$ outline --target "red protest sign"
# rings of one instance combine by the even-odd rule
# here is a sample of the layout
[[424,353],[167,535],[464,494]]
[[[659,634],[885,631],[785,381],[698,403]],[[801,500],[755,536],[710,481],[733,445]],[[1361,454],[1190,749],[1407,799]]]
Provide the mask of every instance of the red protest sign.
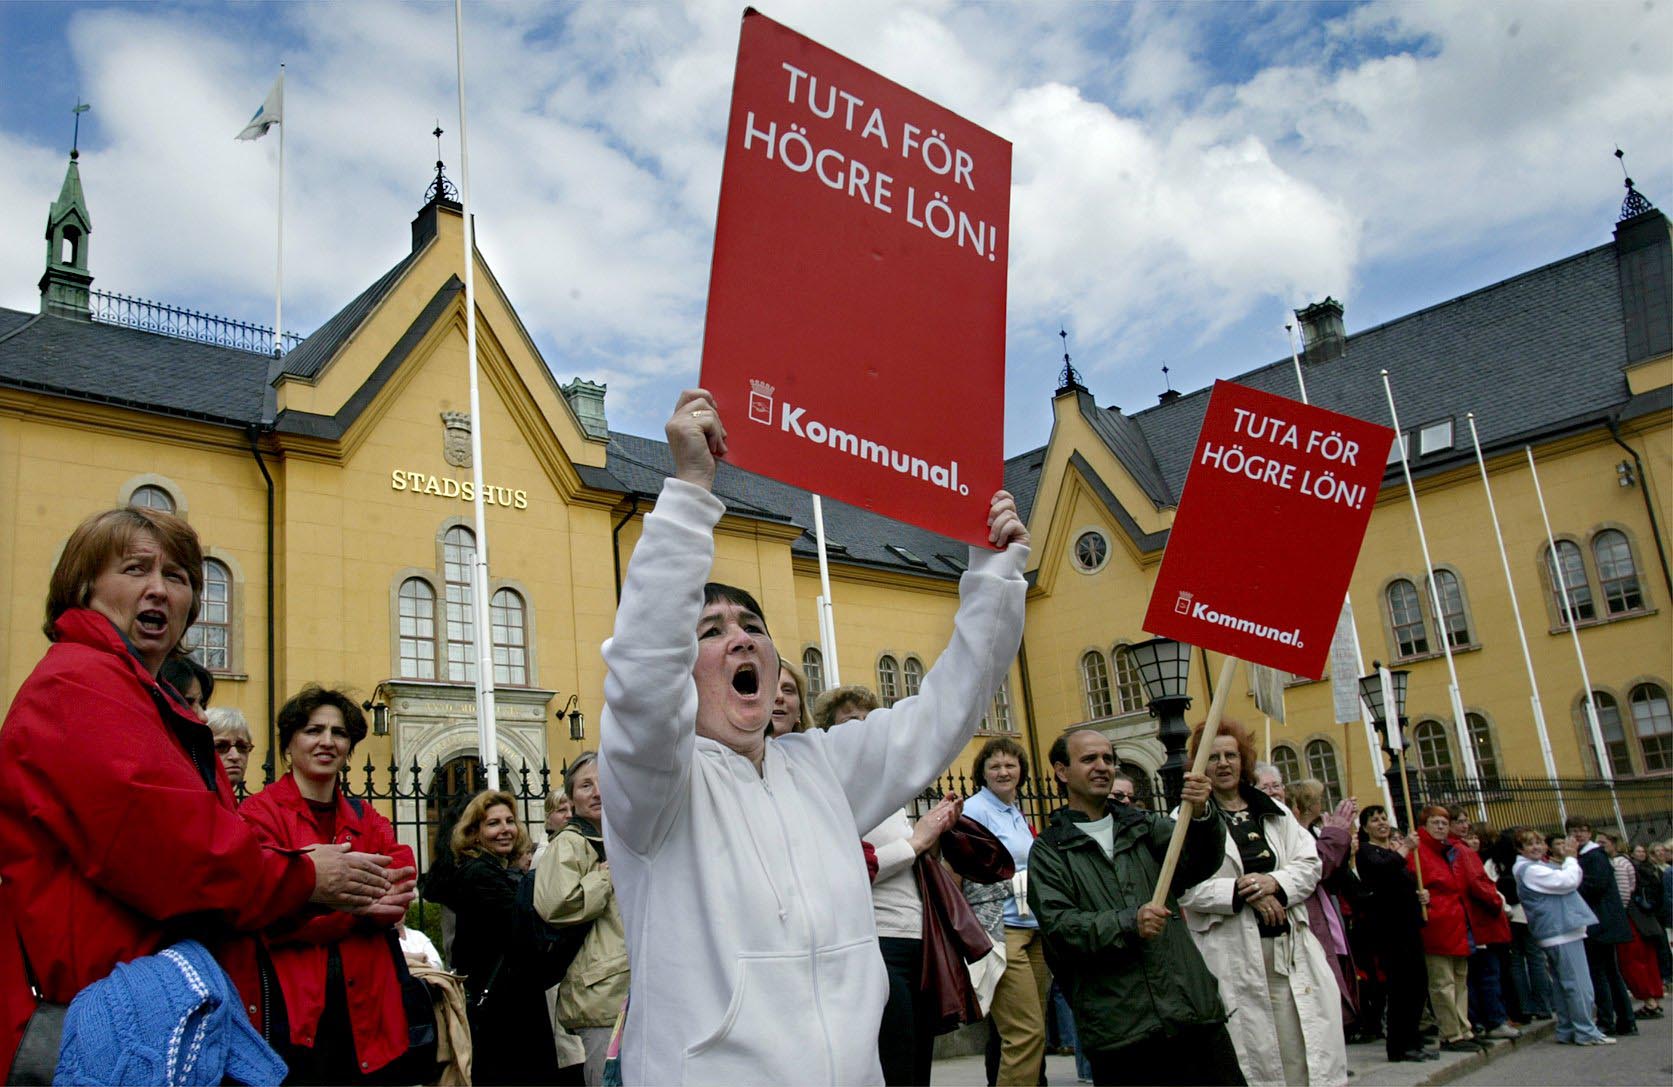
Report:
[[1009,142],[751,10],[743,19],[720,196],[702,359],[702,385],[713,394],[728,429],[729,461],[740,467],[965,541],[987,545],[987,502],[1002,480],[1005,313],[1011,151]]
[[1221,380],[1214,387],[1143,626],[1152,633],[1313,678],[1321,677],[1347,588],[1377,496],[1394,434],[1389,428]]

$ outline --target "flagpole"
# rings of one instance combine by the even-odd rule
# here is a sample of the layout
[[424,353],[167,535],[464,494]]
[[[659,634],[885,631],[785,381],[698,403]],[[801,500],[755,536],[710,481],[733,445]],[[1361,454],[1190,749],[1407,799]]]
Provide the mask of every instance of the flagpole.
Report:
[[1556,791],[1560,819],[1566,822],[1567,814],[1561,787],[1558,783],[1554,758],[1523,620],[1513,582],[1502,532],[1480,444],[1473,411],[1466,414],[1472,436],[1472,444],[1481,475],[1491,520],[1494,530],[1530,688],[1531,709],[1545,769]]
[[816,603],[821,649],[825,660],[828,689],[841,686],[834,627],[834,614],[832,606],[821,496],[813,493],[812,498],[822,595]]
[[489,602],[489,551],[485,513],[482,441],[483,420],[480,403],[477,349],[476,310],[474,302],[474,243],[470,187],[463,51],[462,0],[455,0],[456,62],[460,128],[460,190],[463,224],[464,302],[466,319],[469,389],[470,431],[474,490],[475,568],[473,579],[474,634],[477,652],[475,679],[479,747],[487,772],[488,788],[498,791],[501,780],[496,726],[491,617]]
[[1430,599],[1437,628],[1437,637],[1447,664],[1450,679],[1449,696],[1464,766],[1466,783],[1473,787],[1476,794],[1478,815],[1482,822],[1486,820],[1485,799],[1482,794],[1474,751],[1463,706],[1455,664],[1451,650],[1449,633],[1444,627],[1444,613],[1416,494],[1410,471],[1406,448],[1393,397],[1388,369],[1380,371],[1395,433],[1395,442],[1400,454],[1401,467],[1425,564]]
[[1524,447],[1548,541],[1550,569],[1561,600],[1565,623],[1570,633],[1584,688],[1584,706],[1601,776],[1608,785],[1618,830],[1625,834],[1626,828],[1620,806],[1609,756],[1603,739],[1588,669],[1578,636],[1574,610],[1570,597],[1567,580],[1560,564],[1542,490],[1530,445]]
[[283,257],[284,155],[285,134],[288,124],[284,119],[284,83],[285,65],[281,62],[279,76],[279,94],[280,110],[277,197],[276,275],[275,296],[274,357],[283,356],[282,309]]

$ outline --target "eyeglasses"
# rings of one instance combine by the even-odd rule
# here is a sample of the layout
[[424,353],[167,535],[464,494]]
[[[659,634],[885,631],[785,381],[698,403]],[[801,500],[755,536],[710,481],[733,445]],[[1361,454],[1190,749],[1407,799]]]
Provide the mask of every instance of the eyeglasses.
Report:
[[213,745],[218,755],[225,755],[229,753],[235,748],[242,754],[247,754],[251,752],[254,744],[248,741],[216,740]]

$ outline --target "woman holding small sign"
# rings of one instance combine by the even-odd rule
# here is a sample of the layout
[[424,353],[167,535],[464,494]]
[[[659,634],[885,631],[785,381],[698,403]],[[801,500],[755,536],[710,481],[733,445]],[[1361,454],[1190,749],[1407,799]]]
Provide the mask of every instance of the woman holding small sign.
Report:
[[[1306,902],[1321,878],[1322,867],[1314,840],[1287,809],[1254,785],[1255,748],[1251,733],[1237,721],[1221,721],[1206,766],[1217,809],[1226,824],[1226,855],[1217,873],[1179,896],[1185,921],[1211,971],[1219,980],[1221,998],[1231,1015],[1228,1024],[1248,1084],[1340,1085],[1348,1079],[1340,994],[1323,947],[1311,930]],[[1193,764],[1204,731],[1201,723],[1193,730],[1188,751]]]
[[619,1050],[626,1083],[883,1083],[876,1038],[888,987],[872,915],[870,882],[854,838],[917,795],[962,749],[1009,670],[1022,635],[1028,536],[1009,493],[997,492],[988,510],[990,549],[971,548],[951,640],[914,697],[832,728],[767,739],[780,661],[760,605],[746,590],[705,581],[715,561],[715,529],[727,509],[712,492],[718,459],[726,454],[726,431],[707,391],[682,392],[665,429],[674,465],[627,566],[614,637],[604,644],[605,704],[599,758],[605,840],[636,981]]

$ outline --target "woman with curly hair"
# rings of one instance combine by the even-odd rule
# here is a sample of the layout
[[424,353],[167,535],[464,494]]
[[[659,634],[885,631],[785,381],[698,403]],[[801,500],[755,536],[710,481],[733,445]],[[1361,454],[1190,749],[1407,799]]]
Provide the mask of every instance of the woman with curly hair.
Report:
[[[1213,804],[1226,826],[1226,852],[1218,873],[1179,896],[1187,926],[1219,984],[1242,1069],[1250,1084],[1340,1084],[1348,1079],[1340,993],[1323,946],[1312,930],[1306,902],[1321,878],[1322,867],[1315,841],[1288,809],[1255,786],[1255,749],[1251,733],[1237,721],[1222,721],[1210,749],[1206,770],[1213,792]],[[1205,728],[1199,723],[1190,736],[1188,755],[1193,765]]]

